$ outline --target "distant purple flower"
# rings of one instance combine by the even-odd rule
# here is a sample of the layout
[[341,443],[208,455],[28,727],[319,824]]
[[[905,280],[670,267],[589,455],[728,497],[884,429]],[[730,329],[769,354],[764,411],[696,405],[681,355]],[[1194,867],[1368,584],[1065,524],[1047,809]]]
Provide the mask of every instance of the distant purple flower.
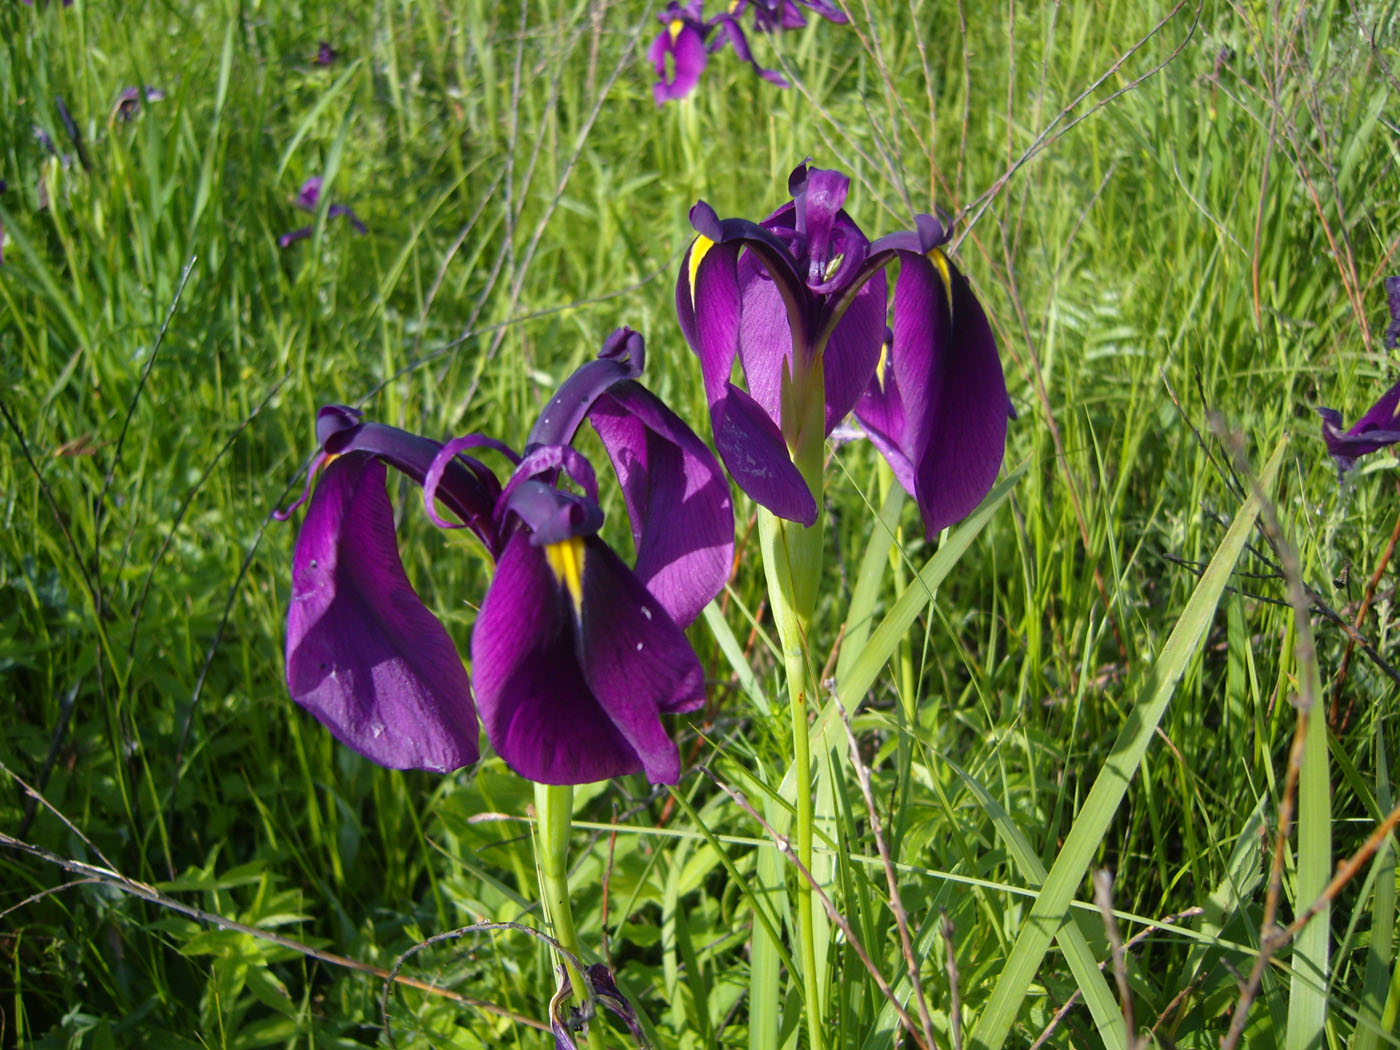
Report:
[[[322,190],[323,180],[321,176],[315,175],[305,180],[292,202],[302,210],[314,213],[318,208]],[[332,203],[327,210],[328,220],[344,216],[359,234],[367,234],[367,227],[348,206]],[[314,225],[309,225],[288,232],[280,236],[278,243],[284,249],[297,242],[310,236],[314,231]]]
[[1349,430],[1342,431],[1342,414],[1331,408],[1319,408],[1318,412],[1323,421],[1323,436],[1329,452],[1337,466],[1340,481],[1353,466],[1357,458],[1400,442],[1400,382],[1385,392],[1377,402]]
[[648,54],[658,78],[652,89],[658,105],[687,96],[695,87],[708,59],[705,38],[709,31],[701,14],[701,0],[695,0],[684,6],[672,1],[660,18],[665,27],[650,47]]
[[[478,434],[441,444],[382,424],[362,422],[356,410],[330,405],[318,413],[319,474],[295,548],[287,633],[287,682],[292,697],[359,753],[390,768],[456,769],[477,759],[477,711],[498,754],[519,774],[541,783],[579,784],[642,771],[654,782],[675,783],[680,773],[679,752],[660,722],[660,714],[692,711],[704,701],[703,672],[682,630],[723,587],[732,555],[733,518],[722,471],[699,437],[636,380],[644,358],[641,337],[624,328],[608,339],[600,356],[569,377],[535,423],[522,455]],[[474,689],[448,633],[419,600],[402,570],[385,483],[388,465],[420,484],[429,515],[441,526],[470,528],[496,565],[471,634]],[[570,444],[585,418],[596,431],[619,477],[634,539],[636,564],[629,568],[598,535],[603,520],[593,468]],[[467,450],[485,446],[506,454],[514,468],[505,483]],[[456,524],[438,516],[438,502],[454,514]],[[567,477],[581,492],[560,487]]]
[[[821,441],[853,410],[903,487],[915,497],[930,536],[969,513],[992,486],[1002,462],[1010,406],[996,344],[985,314],[965,279],[941,248],[950,235],[935,218],[919,215],[915,229],[870,241],[843,208],[849,183],[845,174],[801,165],[788,182],[794,199],[759,223],[719,217],[703,200],[689,214],[698,235],[682,261],[676,294],[678,318],[685,338],[700,360],[717,449],[736,484],[775,515],[810,526],[817,519],[817,500],[792,458],[792,450]],[[900,268],[893,294],[893,331],[885,326],[890,306],[884,269],[896,261]],[[729,379],[737,358],[748,390]]]
[[766,32],[803,27],[807,23],[801,9],[806,8],[834,22],[845,22],[847,17],[841,11],[823,0],[738,0],[708,20],[704,18],[702,0],[693,0],[683,5],[675,0],[670,0],[666,9],[657,16],[664,27],[649,49],[648,57],[658,77],[653,89],[658,105],[685,97],[695,88],[710,54],[729,44],[741,60],[749,63],[760,77],[779,86],[788,87],[787,81],[778,72],[761,67],[753,55],[739,20],[748,9],[753,9],[755,29]]
[[161,89],[149,86],[138,87],[130,86],[121,91],[114,102],[109,119],[110,124],[117,120],[128,121],[139,114],[142,102],[153,102],[163,100],[166,95]]
[[322,40],[318,42],[318,47],[316,55],[313,59],[313,64],[320,66],[327,67],[333,64],[338,56],[338,52],[333,48],[329,42]]

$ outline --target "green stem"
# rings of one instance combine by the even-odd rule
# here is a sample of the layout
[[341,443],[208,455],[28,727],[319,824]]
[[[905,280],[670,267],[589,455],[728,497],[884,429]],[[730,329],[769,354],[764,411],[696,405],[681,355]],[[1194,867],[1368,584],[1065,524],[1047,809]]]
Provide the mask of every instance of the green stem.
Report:
[[[536,831],[536,853],[539,869],[542,903],[555,940],[576,958],[582,959],[580,944],[573,918],[568,882],[568,846],[572,823],[573,787],[568,785],[547,785],[535,783]],[[591,993],[588,981],[569,958],[562,960],[576,1003],[581,1006],[589,1001]],[[604,1050],[602,1026],[591,1023],[588,1027],[589,1046],[595,1050]]]
[[[795,854],[809,874],[813,869],[813,806],[807,700],[811,693],[811,677],[806,658],[807,629],[815,602],[815,579],[820,577],[821,524],[808,529],[777,518],[760,508],[760,534],[771,606],[779,638],[788,688],[794,753]],[[817,970],[812,888],[805,878],[797,878],[797,928],[810,1048],[824,1049],[823,1007]]]

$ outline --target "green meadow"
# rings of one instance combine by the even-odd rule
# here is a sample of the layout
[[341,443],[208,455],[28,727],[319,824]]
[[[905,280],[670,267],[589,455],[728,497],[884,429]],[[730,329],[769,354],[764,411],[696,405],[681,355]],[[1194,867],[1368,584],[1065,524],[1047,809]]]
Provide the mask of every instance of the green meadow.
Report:
[[[0,5],[0,417],[0,1045],[28,1048],[547,1048],[556,963],[542,940],[531,787],[493,754],[452,775],[385,770],[357,756],[288,697],[282,648],[298,514],[275,521],[305,487],[318,406],[338,402],[430,438],[484,432],[518,447],[551,392],[622,324],[646,337],[646,384],[710,441],[706,391],[676,320],[675,289],[695,201],[756,221],[787,201],[787,174],[805,159],[852,177],[847,210],[873,238],[936,212],[995,329],[1014,411],[1000,480],[979,511],[932,542],[865,440],[827,444],[821,589],[810,637],[815,968],[799,949],[799,901],[813,890],[791,859],[793,734],[752,501],[735,488],[736,568],[724,592],[688,632],[708,681],[704,710],[667,720],[683,760],[674,789],[632,776],[575,789],[569,878],[583,961],[608,964],[656,1050],[1243,1046],[1303,1050],[1400,1046],[1394,762],[1400,750],[1396,585],[1400,476],[1390,450],[1363,457],[1340,485],[1315,409],[1335,407],[1350,426],[1399,378],[1382,279],[1400,270],[1400,5],[1384,2],[1008,3],[844,1],[851,23],[748,36],[756,60],[792,81],[786,90],[762,80],[728,48],[713,54],[694,95],[657,107],[645,51],[662,26],[646,2],[332,4],[311,0],[115,5]],[[406,574],[465,654],[492,563],[468,534],[434,529],[412,484],[389,476]],[[632,541],[616,486],[604,487],[605,537],[628,558]],[[639,1044],[600,1013],[582,1047]],[[164,94],[120,111],[121,90],[146,84]],[[295,206],[303,181],[322,176],[316,211]]]

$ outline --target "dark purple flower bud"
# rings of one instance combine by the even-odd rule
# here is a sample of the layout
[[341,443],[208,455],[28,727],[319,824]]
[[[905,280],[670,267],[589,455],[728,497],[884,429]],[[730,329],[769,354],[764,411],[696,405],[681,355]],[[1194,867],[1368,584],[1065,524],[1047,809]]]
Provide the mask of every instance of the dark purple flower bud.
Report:
[[86,152],[80,129],[61,97],[55,96],[55,102],[60,118],[69,137],[73,144],[80,163],[85,171],[91,171],[91,165]]
[[334,63],[338,57],[338,52],[325,40],[318,41],[318,47],[316,55],[313,59],[313,64],[324,67],[328,67]]
[[[324,181],[320,175],[313,175],[306,179],[293,199],[294,206],[304,211],[315,212],[319,205]],[[348,206],[332,202],[327,209],[327,219],[345,218],[358,233],[367,234],[367,227]],[[305,226],[290,231],[280,236],[278,242],[280,247],[287,248],[292,244],[311,236],[314,231],[314,226]]]
[[139,88],[132,86],[122,90],[115,100],[109,119],[110,124],[117,120],[128,121],[139,114],[142,102],[153,102],[165,99],[165,93],[158,88],[147,86]]

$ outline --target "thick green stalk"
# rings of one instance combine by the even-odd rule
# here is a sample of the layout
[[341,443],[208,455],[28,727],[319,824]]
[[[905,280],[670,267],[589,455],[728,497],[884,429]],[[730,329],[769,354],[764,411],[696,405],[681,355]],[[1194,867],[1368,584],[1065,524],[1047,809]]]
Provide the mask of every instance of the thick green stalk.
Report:
[[[573,787],[567,786],[537,784],[535,788],[536,826],[536,853],[539,869],[542,903],[555,940],[576,958],[583,959],[573,918],[568,882],[568,847],[572,818]],[[589,1001],[590,989],[586,978],[568,958],[562,958],[576,1004],[581,1006]],[[601,1025],[590,1024],[588,1028],[589,1045],[595,1050],[603,1050]]]
[[[813,870],[813,805],[807,704],[812,695],[812,676],[807,662],[808,630],[815,608],[821,575],[822,549],[822,520],[821,515],[824,426],[821,369],[819,365],[801,383],[784,383],[784,419],[797,421],[792,433],[787,435],[794,461],[818,502],[818,521],[809,528],[776,517],[760,507],[759,526],[770,605],[777,630],[788,688],[794,752],[795,851],[798,860],[809,873]],[[823,1050],[825,1044],[821,984],[817,970],[812,889],[804,877],[797,878],[797,920],[800,960],[811,1050]]]

